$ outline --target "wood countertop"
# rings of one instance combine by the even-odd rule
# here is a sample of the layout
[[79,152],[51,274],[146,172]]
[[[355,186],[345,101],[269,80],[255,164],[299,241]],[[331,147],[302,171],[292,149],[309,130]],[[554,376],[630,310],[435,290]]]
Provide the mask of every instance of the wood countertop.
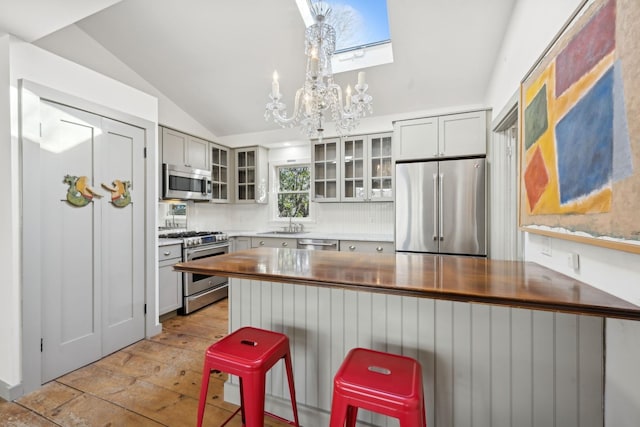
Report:
[[174,270],[209,275],[213,275],[306,285],[338,287],[347,289],[468,302],[475,302],[515,307],[640,320],[640,307],[572,278],[531,262],[503,261],[460,256],[398,253],[394,254],[380,254],[315,251],[281,248],[257,248],[176,264]]

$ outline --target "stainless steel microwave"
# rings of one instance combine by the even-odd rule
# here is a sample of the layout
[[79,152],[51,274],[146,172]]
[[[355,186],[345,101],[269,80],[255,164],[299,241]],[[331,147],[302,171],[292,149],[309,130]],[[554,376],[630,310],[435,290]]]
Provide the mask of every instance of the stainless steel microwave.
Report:
[[162,168],[162,174],[163,178],[162,183],[163,188],[162,190],[163,198],[168,199],[201,200],[210,200],[212,196],[211,171],[180,166],[163,163]]

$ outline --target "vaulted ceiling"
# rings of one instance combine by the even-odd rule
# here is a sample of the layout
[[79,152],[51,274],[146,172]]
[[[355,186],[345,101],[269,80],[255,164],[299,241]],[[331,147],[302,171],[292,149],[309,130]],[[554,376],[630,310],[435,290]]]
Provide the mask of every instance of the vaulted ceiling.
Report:
[[[263,120],[264,108],[268,98],[273,69],[278,69],[284,102],[291,104],[296,90],[302,83],[304,74],[304,25],[294,0],[253,0],[231,1],[188,0],[3,0],[0,9],[0,31],[8,32],[29,41],[45,40],[48,35],[74,24],[215,135],[224,136],[279,129],[276,124]],[[394,57],[394,63],[366,69],[369,92],[374,98],[374,115],[384,115],[485,103],[485,92],[516,0],[387,0]],[[339,84],[355,83],[357,73],[353,71],[339,74],[335,77]],[[74,47],[66,45],[59,53]]]

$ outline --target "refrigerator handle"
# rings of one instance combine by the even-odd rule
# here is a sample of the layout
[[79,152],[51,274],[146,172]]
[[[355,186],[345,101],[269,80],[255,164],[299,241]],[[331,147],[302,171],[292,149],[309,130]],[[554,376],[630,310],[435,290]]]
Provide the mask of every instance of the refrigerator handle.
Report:
[[439,214],[439,240],[442,241],[444,240],[444,228],[443,224],[444,220],[443,195],[443,173],[440,173],[439,178],[439,203],[438,203],[440,211]]
[[433,219],[434,217],[433,226],[433,239],[435,242],[438,238],[437,233],[437,220],[438,216],[437,215],[438,211],[437,194],[438,192],[437,175],[435,172],[433,175]]

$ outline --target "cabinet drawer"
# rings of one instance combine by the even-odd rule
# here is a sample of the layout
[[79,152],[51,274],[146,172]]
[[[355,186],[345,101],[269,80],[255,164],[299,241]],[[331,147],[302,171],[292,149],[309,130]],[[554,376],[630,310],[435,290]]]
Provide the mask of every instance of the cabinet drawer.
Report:
[[340,251],[355,252],[382,253],[394,253],[395,249],[392,242],[361,241],[340,240]]
[[284,247],[296,249],[297,245],[297,239],[282,238],[268,237],[251,237],[251,248],[264,247],[279,248]]
[[175,258],[182,259],[182,244],[172,244],[172,245],[160,246],[158,248],[158,256],[159,262],[166,260],[173,259],[177,259]]

